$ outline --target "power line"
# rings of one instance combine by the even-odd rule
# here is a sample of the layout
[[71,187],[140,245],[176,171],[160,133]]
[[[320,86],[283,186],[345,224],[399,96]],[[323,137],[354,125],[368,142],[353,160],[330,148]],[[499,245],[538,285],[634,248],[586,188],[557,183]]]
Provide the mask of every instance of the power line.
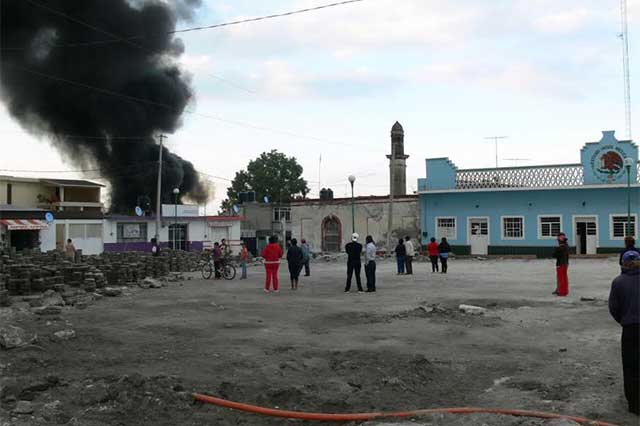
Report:
[[[114,38],[103,40],[88,42],[78,42],[47,46],[51,48],[82,47],[109,44],[119,42],[130,42],[134,40],[141,40],[169,35],[198,31],[225,27],[283,17],[316,11],[329,8],[361,2],[365,0],[347,0],[343,1],[280,13],[250,18],[204,26],[195,27],[176,30],[145,36],[132,36],[123,38],[110,34]],[[5,47],[0,50],[27,50],[31,47]],[[61,15],[65,15],[60,12],[53,12]],[[27,0],[32,4],[37,4],[32,1]]]
[[[28,73],[59,82],[84,88],[108,95],[125,99],[129,101],[142,103],[167,109],[171,111],[176,111],[176,108],[163,103],[124,94],[107,89],[101,88],[87,84],[47,74],[7,62],[6,66],[15,68]],[[301,135],[290,132],[254,125],[240,121],[224,119],[213,115],[196,112],[185,108],[183,112],[192,114],[241,127],[294,137],[329,144],[345,146],[355,146],[355,145],[323,139],[311,136]]]

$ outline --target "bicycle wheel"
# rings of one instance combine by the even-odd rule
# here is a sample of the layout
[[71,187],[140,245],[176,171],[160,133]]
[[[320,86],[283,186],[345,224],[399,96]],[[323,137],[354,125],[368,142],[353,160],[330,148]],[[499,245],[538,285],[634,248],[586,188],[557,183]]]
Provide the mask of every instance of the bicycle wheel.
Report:
[[229,264],[225,264],[223,271],[223,277],[227,280],[232,280],[235,278],[236,274],[236,270],[234,266]]
[[202,277],[205,279],[210,279],[213,273],[213,268],[210,262],[208,262],[202,266]]

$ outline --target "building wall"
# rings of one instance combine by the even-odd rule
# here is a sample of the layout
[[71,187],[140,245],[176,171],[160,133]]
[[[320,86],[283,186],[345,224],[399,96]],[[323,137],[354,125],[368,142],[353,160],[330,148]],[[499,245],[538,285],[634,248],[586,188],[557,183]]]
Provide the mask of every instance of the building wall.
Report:
[[7,204],[7,183],[11,184],[12,188],[12,200],[11,205],[18,207],[33,208],[39,204],[37,198],[39,194],[45,195],[49,195],[49,190],[39,183],[35,182],[25,182],[2,180],[0,177],[0,204]]
[[96,255],[102,253],[104,248],[104,229],[103,220],[85,220],[77,219],[73,220],[56,220],[48,227],[54,230],[53,235],[53,245],[49,248],[42,250],[52,250],[57,247],[62,248],[68,239],[72,239],[73,243],[76,248],[82,250],[83,255]]
[[[344,245],[351,240],[352,228],[352,216],[351,201],[348,199],[339,201],[321,202],[313,200],[306,202],[294,202],[291,206],[291,222],[286,224],[293,237],[299,239],[305,238],[314,252],[322,252],[323,223],[325,219],[333,216],[337,218],[341,226],[341,249],[344,250]],[[388,200],[368,200],[358,200],[355,206],[355,230],[360,236],[361,243],[367,235],[371,235],[378,246],[382,247],[386,245],[388,221],[388,213],[389,205]],[[417,198],[400,198],[394,202],[394,237],[409,235],[418,239],[420,234],[419,223],[418,202]]]
[[[420,195],[423,243],[432,237],[440,238],[436,233],[436,217],[456,217],[456,238],[450,238],[451,245],[468,246],[468,217],[489,217],[489,246],[543,247],[556,245],[555,239],[538,239],[538,215],[562,215],[562,231],[568,235],[570,246],[575,244],[574,216],[597,216],[597,225],[598,229],[597,248],[614,248],[623,246],[621,239],[610,239],[610,214],[627,215],[627,188],[604,188],[597,189],[534,190],[512,191],[432,193]],[[517,240],[506,240],[502,238],[501,216],[524,216],[525,239]],[[640,188],[634,187],[632,191],[632,214],[640,215]]]

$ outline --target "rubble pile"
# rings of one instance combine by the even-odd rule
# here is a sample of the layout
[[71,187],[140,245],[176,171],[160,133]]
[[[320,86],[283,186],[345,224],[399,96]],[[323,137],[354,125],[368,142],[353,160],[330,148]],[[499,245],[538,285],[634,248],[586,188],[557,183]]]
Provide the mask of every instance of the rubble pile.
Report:
[[51,291],[68,293],[69,288],[90,293],[100,289],[137,284],[148,277],[158,278],[179,276],[183,273],[197,270],[202,254],[178,251],[163,251],[161,255],[156,257],[140,252],[106,253],[95,256],[79,256],[78,262],[73,262],[60,252],[50,252],[46,253],[30,252],[0,256],[0,306],[9,305],[9,295],[25,295]]

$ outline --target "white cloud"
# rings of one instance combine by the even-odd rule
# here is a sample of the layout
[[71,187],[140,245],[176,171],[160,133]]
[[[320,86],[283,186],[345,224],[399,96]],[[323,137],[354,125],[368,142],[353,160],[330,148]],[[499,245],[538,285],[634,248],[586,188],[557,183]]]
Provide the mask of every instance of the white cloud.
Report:
[[585,8],[571,8],[563,10],[548,13],[535,19],[533,23],[535,29],[545,33],[571,33],[586,28],[590,23],[592,18],[594,17],[590,11]]

